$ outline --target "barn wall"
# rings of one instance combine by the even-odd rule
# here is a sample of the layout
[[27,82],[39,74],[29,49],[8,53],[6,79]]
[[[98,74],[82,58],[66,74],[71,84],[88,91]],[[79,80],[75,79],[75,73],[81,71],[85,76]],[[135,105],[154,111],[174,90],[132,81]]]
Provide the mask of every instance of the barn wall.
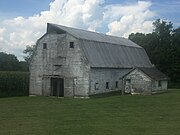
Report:
[[[115,91],[119,91],[123,89],[123,87],[122,76],[126,74],[131,69],[112,69],[96,68],[92,68],[90,74],[90,95],[103,93],[108,92]],[[106,89],[106,82],[109,82],[109,89]],[[116,88],[116,81],[118,81],[118,88]]]
[[166,80],[162,81],[161,80],[162,88],[161,86],[162,90],[167,90],[168,85],[168,81]]
[[163,90],[167,90],[168,81],[164,80],[160,80],[161,85],[159,87],[159,81],[153,81],[153,86],[152,91],[155,92],[162,91]]
[[150,78],[141,71],[137,69],[135,69],[126,76],[125,75],[124,82],[126,79],[130,79],[130,86],[131,92],[133,92],[145,94],[151,94],[152,86],[152,82]]
[[[66,34],[48,34],[42,38],[37,45],[37,47],[36,54],[34,55],[30,70],[31,72],[31,77],[30,90],[30,94],[41,95],[46,95],[46,96],[50,95],[50,80],[52,76],[62,78],[64,79],[64,95],[65,97],[70,96],[88,96],[89,88],[89,69],[90,69],[86,61],[86,59],[82,54],[81,50],[79,46],[79,40],[78,40],[70,35]],[[70,48],[69,45],[70,42],[74,42],[74,48]],[[47,45],[47,49],[43,49],[43,44],[46,43]]]

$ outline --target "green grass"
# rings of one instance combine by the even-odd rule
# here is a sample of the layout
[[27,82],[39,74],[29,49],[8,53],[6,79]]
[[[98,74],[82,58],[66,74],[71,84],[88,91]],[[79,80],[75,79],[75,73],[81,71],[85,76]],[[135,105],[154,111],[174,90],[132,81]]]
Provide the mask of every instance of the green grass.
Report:
[[47,97],[24,97],[2,98],[0,100],[0,135],[180,135],[180,90],[174,90],[166,93],[150,96],[132,96],[128,95],[124,96],[115,96],[99,98],[87,99],[66,99]]

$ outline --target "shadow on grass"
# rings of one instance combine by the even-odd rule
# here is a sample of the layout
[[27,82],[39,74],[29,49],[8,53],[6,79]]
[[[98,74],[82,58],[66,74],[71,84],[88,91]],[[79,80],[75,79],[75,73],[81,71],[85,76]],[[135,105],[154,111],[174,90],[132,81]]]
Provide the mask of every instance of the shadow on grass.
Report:
[[112,92],[104,93],[92,95],[91,94],[90,98],[101,98],[113,96],[117,96],[122,95],[121,91],[114,91]]
[[[101,98],[113,96],[121,96],[130,95],[132,94],[126,94],[122,95],[121,91],[114,91],[112,92],[98,94],[92,95],[91,94],[90,98]],[[148,95],[149,96],[164,95],[165,94],[172,93],[173,90],[174,92],[180,90],[180,89],[167,89],[169,90],[165,90],[154,93],[152,95]],[[141,95],[142,96],[148,96],[143,94],[137,94],[137,95],[133,95],[131,96],[136,96],[139,95],[137,96]]]

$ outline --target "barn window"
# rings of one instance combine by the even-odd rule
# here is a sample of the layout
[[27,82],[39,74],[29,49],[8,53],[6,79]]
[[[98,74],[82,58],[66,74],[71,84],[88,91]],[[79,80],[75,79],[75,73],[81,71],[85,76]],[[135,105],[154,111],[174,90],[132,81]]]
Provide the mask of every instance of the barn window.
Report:
[[118,88],[118,81],[116,81],[116,88]]
[[99,88],[99,84],[97,83],[95,83],[95,90],[98,90]]
[[109,82],[106,82],[106,89],[109,89]]
[[47,43],[43,43],[43,49],[47,49]]
[[130,79],[126,79],[126,83],[130,84],[131,80]]
[[161,81],[158,81],[158,87],[161,87],[162,86]]
[[70,42],[69,46],[70,48],[74,48],[74,42]]

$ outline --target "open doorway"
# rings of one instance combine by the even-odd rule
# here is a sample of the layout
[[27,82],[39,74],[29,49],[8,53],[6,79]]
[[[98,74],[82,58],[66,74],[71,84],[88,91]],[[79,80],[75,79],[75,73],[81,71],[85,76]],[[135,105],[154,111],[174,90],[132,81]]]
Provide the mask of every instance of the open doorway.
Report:
[[130,94],[131,92],[131,80],[129,79],[125,79],[125,91],[123,92]]
[[51,78],[51,95],[50,93],[51,96],[64,97],[64,79],[60,78]]

